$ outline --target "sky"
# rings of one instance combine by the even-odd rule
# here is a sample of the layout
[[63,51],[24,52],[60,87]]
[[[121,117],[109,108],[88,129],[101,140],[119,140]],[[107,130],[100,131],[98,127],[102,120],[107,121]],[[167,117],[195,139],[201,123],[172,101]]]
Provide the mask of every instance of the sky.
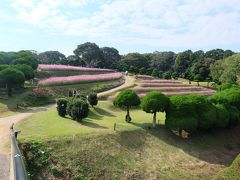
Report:
[[158,51],[170,51],[179,52],[188,49],[195,51],[201,49],[205,51],[216,48],[229,49],[240,52],[240,0],[1,0],[0,5],[0,51],[34,50],[41,52],[52,50],[57,50],[67,55],[71,55],[78,45],[87,42],[94,42],[101,47],[114,47],[119,50],[120,54],[125,54],[131,52],[137,52],[144,53]]

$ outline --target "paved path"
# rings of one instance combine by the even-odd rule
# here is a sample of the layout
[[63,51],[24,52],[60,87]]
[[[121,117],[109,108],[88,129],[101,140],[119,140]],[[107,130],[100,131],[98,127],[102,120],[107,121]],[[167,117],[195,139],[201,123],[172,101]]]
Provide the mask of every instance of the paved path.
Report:
[[50,108],[54,106],[55,105],[49,105],[45,107],[40,107],[25,113],[22,113],[15,115],[2,118],[0,118],[0,180],[9,180],[10,162],[10,148],[6,148],[6,146],[10,139],[9,137],[10,135],[10,127],[12,124],[13,123],[15,124],[21,120],[27,117],[28,117],[34,113],[42,111],[45,111]]
[[98,92],[98,97],[103,97],[107,96],[112,95],[117,92],[124,89],[129,88],[133,86],[134,86],[136,80],[134,76],[125,76],[125,83],[120,86],[116,87],[117,88],[110,89],[110,90],[99,93]]

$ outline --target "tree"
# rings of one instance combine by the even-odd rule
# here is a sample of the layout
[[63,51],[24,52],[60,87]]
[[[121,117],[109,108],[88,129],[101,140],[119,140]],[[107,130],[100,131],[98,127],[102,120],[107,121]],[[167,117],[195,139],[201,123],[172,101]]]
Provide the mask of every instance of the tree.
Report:
[[79,65],[84,66],[85,66],[85,62],[84,64],[83,61],[78,57],[74,55],[71,55],[67,57],[67,64],[73,66],[81,66]]
[[156,77],[158,77],[159,74],[157,69],[153,69],[151,76]]
[[108,47],[104,47],[99,49],[102,51],[104,59],[104,67],[107,68],[113,69],[117,68],[117,64],[118,62],[121,58],[117,49]]
[[91,92],[88,96],[88,100],[89,104],[93,107],[97,105],[98,103],[98,99],[97,94],[92,92],[92,94]]
[[61,98],[57,100],[57,109],[59,116],[64,117],[65,117],[66,113],[67,113],[66,108],[67,110],[67,106],[68,100],[64,98]]
[[77,98],[74,98],[70,100],[67,105],[67,112],[70,117],[72,117],[73,120],[80,121],[84,118],[88,117],[89,107],[88,103],[84,100],[80,98],[81,99]]
[[138,53],[130,53],[122,57],[122,60],[121,58],[120,63],[126,66],[131,66],[135,67],[139,69],[143,67],[145,68],[149,67],[149,65],[148,60],[145,58],[146,57]]
[[67,59],[64,54],[63,54],[58,51],[45,51],[47,52],[43,52],[38,55],[38,59],[41,64],[67,64]]
[[196,74],[198,75],[195,75],[194,79],[198,84],[199,87],[199,82],[203,80],[202,76],[200,74]]
[[184,130],[189,133],[192,133],[196,131],[198,127],[198,121],[197,117],[196,108],[195,104],[190,95],[176,95],[170,97],[170,101],[169,106],[166,112],[166,120],[165,122],[167,127],[174,130],[178,130],[179,132],[179,136],[182,136],[182,131]]
[[174,69],[176,73],[178,73],[181,77],[185,77],[186,75],[186,70],[191,66],[192,62],[192,51],[188,50],[183,52],[182,52],[177,55],[174,65]]
[[13,61],[13,63],[14,65],[19,64],[23,64],[28,65],[32,67],[32,69],[36,70],[38,66],[38,63],[36,59],[31,59],[19,58]]
[[156,113],[158,112],[162,112],[166,111],[167,108],[169,103],[169,98],[163,94],[160,94],[162,93],[155,91],[151,91],[153,92],[149,92],[143,99],[141,105],[142,110],[146,112],[147,113],[152,113],[153,115],[153,128],[156,128]]
[[172,67],[175,61],[176,56],[174,52],[168,51],[170,52],[155,52],[152,54],[151,61],[151,67],[158,69],[156,70],[165,71],[171,71],[172,69]]
[[166,79],[171,79],[171,73],[170,72],[166,72],[164,73],[163,74],[163,78]]
[[127,109],[127,114],[125,120],[128,122],[132,121],[131,120],[131,119],[129,111],[132,106],[138,106],[140,103],[140,99],[138,95],[137,95],[135,91],[128,89],[126,90],[124,90],[118,94],[116,98],[114,99],[113,103],[115,106],[122,107],[126,107]]
[[7,85],[7,88],[8,96],[12,96],[12,88],[18,85],[19,85],[23,86],[25,79],[25,78],[24,74],[20,71],[10,67],[8,68],[7,68],[1,71],[0,72],[1,75],[0,75],[2,83]]
[[74,54],[79,58],[84,61],[87,67],[104,67],[104,57],[103,53],[98,46],[94,43],[86,42],[86,43],[76,46],[78,47],[74,50]]
[[139,73],[143,75],[146,74],[146,70],[143,66],[141,69],[140,67]]
[[208,50],[205,54],[205,57],[215,59],[213,60],[218,60],[223,59],[224,55],[224,50],[220,49],[213,49],[209,51]]
[[22,72],[23,72],[24,76],[25,76],[25,80],[30,80],[34,78],[34,72],[31,66],[24,64],[16,64],[18,65],[13,65],[12,67]]

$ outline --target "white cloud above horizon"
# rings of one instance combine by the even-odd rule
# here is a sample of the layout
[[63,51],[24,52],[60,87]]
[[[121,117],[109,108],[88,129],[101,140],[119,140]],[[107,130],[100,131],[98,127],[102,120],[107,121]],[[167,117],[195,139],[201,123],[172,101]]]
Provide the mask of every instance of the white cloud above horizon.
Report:
[[[66,38],[71,37],[87,38],[108,44],[120,44],[142,46],[141,50],[146,46],[156,48],[174,48],[172,49],[211,47],[223,47],[240,45],[240,1],[238,0],[181,0],[174,0],[170,1],[164,0],[101,0],[103,1],[92,0],[12,0],[9,6],[13,13],[11,15],[13,19],[26,25],[28,30],[32,27],[36,32],[36,29],[61,36]],[[5,11],[0,8],[0,16]]]

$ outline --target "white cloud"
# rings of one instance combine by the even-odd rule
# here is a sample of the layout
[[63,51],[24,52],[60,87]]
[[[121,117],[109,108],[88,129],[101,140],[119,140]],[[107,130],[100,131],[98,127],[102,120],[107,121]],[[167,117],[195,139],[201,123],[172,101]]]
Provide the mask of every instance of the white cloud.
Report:
[[[175,0],[171,1],[167,0],[111,0],[113,1],[106,0],[101,2],[94,0],[32,0],[16,0],[11,4],[17,13],[16,17],[22,21],[50,31],[73,36],[86,36],[90,38],[97,38],[102,40],[106,40],[114,42],[123,42],[131,44],[139,44],[155,46],[161,46],[186,47],[210,45],[218,45],[229,43],[238,43],[240,40],[239,32],[240,32],[240,0],[194,0],[190,1],[186,0],[181,1]],[[90,11],[88,17],[80,13],[83,11]],[[84,6],[91,4],[92,8],[88,9]],[[69,11],[72,16],[69,17]]]

